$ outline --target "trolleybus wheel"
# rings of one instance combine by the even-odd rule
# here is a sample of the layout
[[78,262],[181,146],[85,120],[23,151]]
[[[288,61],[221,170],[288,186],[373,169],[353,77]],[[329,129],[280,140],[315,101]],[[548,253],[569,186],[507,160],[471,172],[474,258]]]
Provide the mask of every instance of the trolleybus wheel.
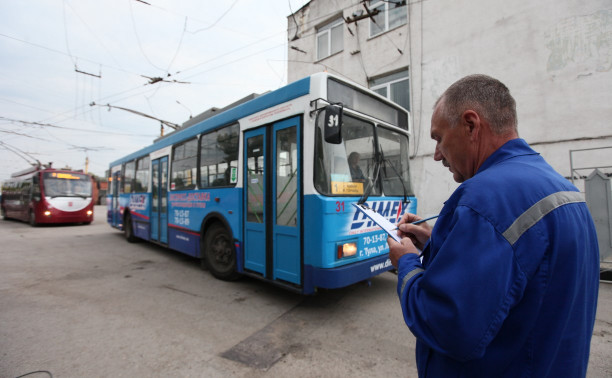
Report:
[[232,281],[237,279],[241,276],[236,270],[236,253],[231,236],[227,230],[223,225],[216,223],[207,230],[205,235],[203,257],[205,266],[209,269],[211,273],[215,278],[227,281]]
[[30,210],[29,213],[29,223],[32,227],[36,227],[38,224],[36,220],[36,216],[34,212],[35,211]]
[[130,243],[132,243],[137,242],[138,238],[135,235],[133,229],[133,223],[132,225],[131,215],[127,214],[124,223],[124,232],[126,240]]

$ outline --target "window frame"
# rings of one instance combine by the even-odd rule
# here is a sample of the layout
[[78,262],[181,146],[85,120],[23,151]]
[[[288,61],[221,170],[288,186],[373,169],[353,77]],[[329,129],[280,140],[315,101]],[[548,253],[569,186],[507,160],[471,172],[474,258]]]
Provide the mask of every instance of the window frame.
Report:
[[[396,71],[392,73],[377,77],[377,78],[370,80],[369,89],[403,107],[410,112],[410,72],[408,68],[404,70]],[[402,81],[407,81],[408,89],[408,100],[407,107],[405,107],[401,104],[395,101],[392,97],[392,90],[391,86]],[[383,88],[386,90],[386,95],[381,94],[381,93],[377,91]],[[407,74],[398,78],[394,78],[392,77],[396,76],[405,72]],[[382,83],[374,85],[372,84],[380,80],[382,80]],[[387,78],[391,78],[388,80],[384,80]]]
[[[238,163],[240,147],[240,127],[238,123],[232,123],[200,135],[198,146],[198,167],[197,165],[198,179],[197,183],[199,189],[227,188],[236,186],[238,181],[237,178],[239,174],[239,165]],[[219,177],[219,169],[221,165],[226,164],[225,169],[230,169],[230,176],[224,185],[213,185],[215,181],[210,182],[210,176],[208,169],[212,165],[210,164],[206,165],[207,172],[203,172],[203,164],[208,162],[204,161],[207,156],[202,154],[203,142],[207,141],[209,136],[217,135],[224,131],[231,137],[231,132],[236,131],[236,143],[235,160],[228,162],[223,159],[215,158],[215,171],[214,176]],[[236,181],[232,183],[231,180],[231,169],[232,167],[236,168]],[[220,149],[216,147],[215,151],[217,156],[219,151],[224,152]],[[203,180],[206,175],[206,185],[203,184]],[[234,167],[231,162],[236,162]]]
[[[120,193],[132,193],[134,188],[134,182],[136,171],[136,158],[125,163],[122,168],[120,191]],[[126,173],[130,171],[129,166],[133,165],[131,172],[131,176],[128,181],[126,177]],[[129,190],[125,190],[127,185]]]
[[[317,32],[315,36],[315,41],[316,61],[322,60],[328,57],[338,53],[344,50],[344,34],[342,30],[340,41],[341,45],[337,51],[332,50],[332,30],[338,27],[342,28],[344,23],[344,19],[340,16],[331,21],[317,28]],[[325,56],[319,56],[319,37],[326,35],[327,45],[327,50]]]
[[[196,137],[190,138],[172,146],[171,162],[169,182],[171,191],[192,190],[197,189],[198,177],[198,172],[199,152],[198,148],[199,144],[199,139],[196,135]],[[191,177],[192,183],[189,185],[182,184],[179,188],[176,184],[175,179],[174,175],[177,162],[182,162],[190,159],[194,159],[195,161],[193,165],[190,169],[193,173],[193,169],[195,169],[195,177]],[[183,157],[179,159],[176,158],[176,152],[180,147],[184,146],[194,141],[195,141],[195,155],[191,155],[187,157]],[[185,171],[183,168],[181,171]]]
[[379,28],[380,32],[373,33],[373,26],[378,24],[373,24],[373,22],[370,18],[369,37],[371,38],[375,37],[379,35],[383,34],[388,31],[407,24],[408,22],[408,17],[406,13],[405,17],[405,21],[397,25],[390,28],[389,23],[389,16],[392,10],[396,9],[400,9],[406,6],[405,4],[399,7],[391,8],[391,6],[397,5],[393,2],[381,0],[370,0],[368,5],[370,10],[374,10],[378,8],[383,7],[384,8],[379,11],[384,14],[384,23],[383,27]]
[[[136,159],[135,175],[134,177],[133,192],[138,193],[144,193],[149,192],[151,179],[150,175],[151,167],[151,160],[149,154]],[[143,186],[140,179],[139,181],[139,172],[144,172],[142,171],[146,171],[146,181]],[[143,169],[139,169],[144,161],[147,163],[147,167]],[[138,191],[137,188],[137,184],[141,185],[143,189]]]

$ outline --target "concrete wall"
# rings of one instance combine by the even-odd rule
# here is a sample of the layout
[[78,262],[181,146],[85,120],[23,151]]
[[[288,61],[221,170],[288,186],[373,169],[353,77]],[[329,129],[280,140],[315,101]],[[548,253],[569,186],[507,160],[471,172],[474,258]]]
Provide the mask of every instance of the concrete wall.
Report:
[[[413,131],[410,155],[412,159],[412,181],[419,200],[419,213],[425,215],[437,212],[456,185],[447,169],[432,159],[435,144],[428,138],[433,102],[451,83],[468,74],[483,73],[497,78],[508,86],[517,102],[520,135],[545,157],[554,168],[566,177],[570,176],[569,150],[612,145],[612,2],[605,0],[576,1],[568,0],[526,0],[506,1],[430,0],[409,2],[405,8],[408,15],[408,24],[369,39],[369,19],[345,25],[343,51],[316,62],[316,27],[342,14],[346,19],[364,7],[351,0],[324,1],[313,0],[288,19],[288,77],[290,81],[324,70],[341,75],[366,86],[369,79],[409,67],[411,90],[411,112]],[[612,153],[608,150],[603,152],[581,153],[582,164],[612,165]],[[583,183],[579,180],[576,184],[583,189]]]

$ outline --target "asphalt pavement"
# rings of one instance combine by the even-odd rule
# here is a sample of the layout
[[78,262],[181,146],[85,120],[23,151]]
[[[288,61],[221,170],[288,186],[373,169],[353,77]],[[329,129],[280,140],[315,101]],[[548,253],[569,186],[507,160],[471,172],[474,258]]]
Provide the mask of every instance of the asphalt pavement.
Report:
[[[414,338],[404,324],[396,296],[396,276],[386,273],[373,279],[370,284],[362,283],[344,289],[320,292],[316,296],[304,297],[256,280],[245,278],[235,282],[218,281],[201,268],[197,260],[148,243],[127,243],[121,233],[106,224],[105,206],[97,206],[92,225],[49,226],[33,228],[24,223],[0,220],[0,377],[12,378],[38,371],[28,377],[153,377],[386,377],[394,376],[415,377]],[[588,377],[599,378],[612,377],[612,284],[601,282],[596,324],[593,336]]]

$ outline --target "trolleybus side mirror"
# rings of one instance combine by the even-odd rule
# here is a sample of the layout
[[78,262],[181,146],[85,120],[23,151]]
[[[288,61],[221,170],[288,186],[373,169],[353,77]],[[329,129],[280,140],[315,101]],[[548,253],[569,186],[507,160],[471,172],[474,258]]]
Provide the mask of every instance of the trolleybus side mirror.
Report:
[[334,144],[340,144],[342,141],[341,131],[343,110],[341,105],[328,105],[323,109],[324,115],[324,138],[326,142]]

